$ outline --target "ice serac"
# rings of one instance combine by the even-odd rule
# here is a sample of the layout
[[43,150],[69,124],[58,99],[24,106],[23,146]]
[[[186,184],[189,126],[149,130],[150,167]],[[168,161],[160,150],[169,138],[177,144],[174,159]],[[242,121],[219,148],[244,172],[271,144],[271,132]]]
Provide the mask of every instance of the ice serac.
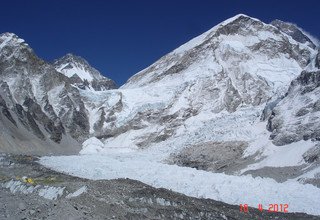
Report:
[[66,76],[70,78],[72,84],[83,90],[87,89],[97,91],[103,91],[117,88],[117,87],[114,81],[108,78],[103,76],[100,72],[91,66],[86,60],[79,56],[74,55],[69,53],[61,58],[54,61],[53,65],[57,71],[62,73]]
[[79,142],[87,137],[89,132],[87,112],[81,99],[78,89],[73,87],[69,78],[56,71],[53,66],[36,56],[32,49],[20,38],[14,34],[10,33],[5,33],[0,35],[0,94],[1,106],[0,121],[1,125],[0,142],[0,147],[1,151],[16,153],[32,153],[39,154],[62,153],[70,154],[78,151],[79,147]]

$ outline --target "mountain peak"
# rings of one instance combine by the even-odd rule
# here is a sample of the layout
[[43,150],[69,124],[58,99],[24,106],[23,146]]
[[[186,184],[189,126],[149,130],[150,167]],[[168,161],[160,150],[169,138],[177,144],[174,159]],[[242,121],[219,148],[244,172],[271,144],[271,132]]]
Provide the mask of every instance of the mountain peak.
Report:
[[27,46],[27,45],[23,39],[18,37],[16,34],[8,32],[6,32],[1,34],[0,35],[0,49],[4,48],[6,46],[11,46],[15,47],[20,46],[22,45]]
[[115,83],[110,79],[103,76],[99,71],[94,68],[83,58],[79,56],[75,55],[71,53],[67,53],[67,54],[60,58],[54,61],[53,65],[57,71],[63,74],[72,79],[77,86],[82,89],[88,88],[95,90],[105,90],[117,88],[116,87]]
[[86,66],[90,66],[90,65],[83,57],[76,55],[72,53],[67,53],[67,54],[60,58],[55,60],[54,63],[61,62],[66,62],[76,64],[81,64]]
[[13,33],[9,32],[5,32],[1,34],[0,33],[0,38],[10,38],[17,37],[17,35]]
[[85,59],[79,56],[77,56],[71,53],[67,53],[67,54],[60,58],[55,60],[53,64],[57,70],[70,78],[76,75],[82,80],[92,81],[93,79],[102,77],[99,71],[96,70],[92,67],[90,65]]
[[[263,22],[255,18],[242,14],[238,14],[220,23],[204,33],[194,38],[163,57],[154,64],[131,77],[122,88],[134,88],[156,84],[172,82],[176,79],[190,82],[196,78],[203,77],[201,78],[210,77],[213,73],[218,75],[224,73],[229,78],[232,85],[239,84],[239,95],[249,100],[254,104],[262,101],[254,99],[262,94],[252,96],[248,94],[249,88],[243,88],[241,79],[248,77],[259,82],[262,85],[266,86],[265,93],[266,101],[270,94],[276,93],[282,95],[291,80],[300,73],[301,69],[305,67],[309,62],[310,54],[314,52],[312,48],[308,47],[297,41],[289,39],[289,35],[274,26]],[[280,60],[286,64],[281,66],[281,70],[272,71],[272,75],[266,67],[280,62]],[[284,76],[281,71],[288,71],[288,74]],[[279,77],[286,78],[285,80],[279,82]],[[240,72],[247,68],[246,72]],[[294,69],[294,71],[289,71],[287,69]],[[295,44],[301,46],[296,48]],[[259,65],[255,63],[259,60]],[[261,81],[261,76],[265,79]],[[261,88],[256,88],[257,92]],[[211,67],[206,68],[207,64]],[[269,85],[273,85],[272,89]]]
[[[243,26],[248,26],[243,24],[248,24],[256,22],[257,23],[258,22],[261,24],[263,24],[260,20],[249,16],[244,14],[238,14],[228,19],[221,22],[202,34],[192,39],[179,47],[172,52],[177,53],[182,53],[191,49],[199,45],[205,41],[211,34],[217,32],[219,29],[221,34],[234,34],[231,32],[237,32],[237,29],[241,28]],[[229,27],[232,26],[234,27]]]
[[245,14],[238,14],[224,21],[217,25],[225,25],[227,24],[235,21],[238,20],[246,19],[247,20],[254,20],[259,21],[261,20],[252,17]]

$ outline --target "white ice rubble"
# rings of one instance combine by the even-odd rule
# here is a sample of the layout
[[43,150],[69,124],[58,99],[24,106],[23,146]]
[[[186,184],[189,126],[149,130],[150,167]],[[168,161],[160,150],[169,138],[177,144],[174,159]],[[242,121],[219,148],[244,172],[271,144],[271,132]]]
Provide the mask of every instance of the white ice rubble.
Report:
[[17,180],[11,180],[7,182],[2,184],[1,183],[2,187],[9,189],[12,193],[16,193],[29,194],[36,192],[38,195],[46,199],[52,200],[56,200],[58,197],[62,196],[64,191],[65,187],[61,187],[45,186],[38,185],[32,186],[34,185],[28,185]]
[[77,197],[86,192],[87,192],[87,186],[83,186],[74,192],[67,195],[66,198],[72,198]]
[[40,160],[41,164],[61,172],[65,172],[79,177],[93,179],[107,179],[128,178],[138,180],[155,187],[165,188],[191,196],[201,198],[208,198],[232,204],[247,204],[256,208],[260,203],[266,208],[270,203],[289,204],[289,212],[303,212],[316,215],[320,215],[320,198],[320,189],[314,186],[308,184],[304,185],[294,181],[287,181],[283,183],[278,183],[273,179],[248,176],[234,176],[203,171],[185,167],[165,164],[155,160],[151,155],[148,156],[140,152],[132,153],[111,153],[107,155],[83,155],[73,156],[45,157]]

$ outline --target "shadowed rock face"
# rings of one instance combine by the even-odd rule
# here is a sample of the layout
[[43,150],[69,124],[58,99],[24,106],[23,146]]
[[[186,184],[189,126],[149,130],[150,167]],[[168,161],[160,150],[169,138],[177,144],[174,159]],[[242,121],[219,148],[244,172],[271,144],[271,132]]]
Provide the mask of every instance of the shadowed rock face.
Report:
[[5,116],[13,125],[17,126],[17,124],[15,120],[13,118],[7,106],[5,101],[1,95],[0,96],[0,105],[1,111],[4,117]]
[[[89,130],[87,113],[78,90],[71,86],[70,79],[57,71],[49,64],[37,57],[29,46],[24,41],[13,34],[5,33],[0,36],[0,42],[3,46],[0,49],[0,90],[2,113],[2,118],[9,119],[2,122],[6,124],[10,122],[18,129],[24,129],[39,138],[39,141],[49,141],[52,146],[60,145],[63,139],[72,139],[80,141],[88,137]],[[29,148],[31,144],[26,141],[24,147]],[[12,135],[12,131],[6,131],[8,136]],[[23,147],[22,142],[16,145]]]
[[[33,121],[32,125],[37,127],[37,125],[34,120],[42,122],[44,126],[44,129],[50,134],[50,139],[57,143],[61,143],[62,135],[65,134],[65,131],[60,120],[56,117],[57,118],[52,118],[52,120],[44,113],[39,105],[33,100],[29,98],[26,98],[23,104],[23,106],[27,109],[25,114],[27,114],[27,118]],[[44,107],[48,112],[53,113],[52,106],[48,105]],[[42,132],[41,132],[38,127],[37,132],[37,133],[42,136],[44,140],[44,136]],[[21,120],[23,120],[22,117]]]
[[316,47],[316,45],[311,41],[309,37],[304,34],[296,25],[278,20],[275,20],[271,22],[271,26],[272,25],[278,28],[278,29],[292,37],[292,38],[298,42],[305,44],[305,43],[309,46],[315,49]]
[[276,145],[283,145],[298,141],[311,139],[320,141],[320,119],[319,115],[320,107],[320,71],[310,72],[303,71],[299,77],[292,82],[287,94],[278,104],[274,109],[272,114],[268,121],[268,130],[272,131],[271,137]]
[[320,51],[317,55],[316,62],[316,67],[320,69]]

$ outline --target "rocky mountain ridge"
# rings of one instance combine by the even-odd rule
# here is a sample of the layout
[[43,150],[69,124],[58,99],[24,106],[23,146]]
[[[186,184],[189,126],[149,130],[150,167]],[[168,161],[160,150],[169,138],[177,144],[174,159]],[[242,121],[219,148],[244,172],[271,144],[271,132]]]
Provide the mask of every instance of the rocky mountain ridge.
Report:
[[52,65],[44,61],[35,55],[32,49],[21,39],[15,35],[10,33],[5,33],[0,36],[0,66],[1,72],[0,87],[1,105],[3,113],[1,123],[3,124],[1,134],[1,149],[11,152],[16,152],[37,153],[41,154],[63,152],[67,153],[76,152],[79,148],[79,141],[85,139],[88,135],[89,131],[87,114],[80,96],[79,90],[72,85],[72,80],[64,75],[56,71]]

